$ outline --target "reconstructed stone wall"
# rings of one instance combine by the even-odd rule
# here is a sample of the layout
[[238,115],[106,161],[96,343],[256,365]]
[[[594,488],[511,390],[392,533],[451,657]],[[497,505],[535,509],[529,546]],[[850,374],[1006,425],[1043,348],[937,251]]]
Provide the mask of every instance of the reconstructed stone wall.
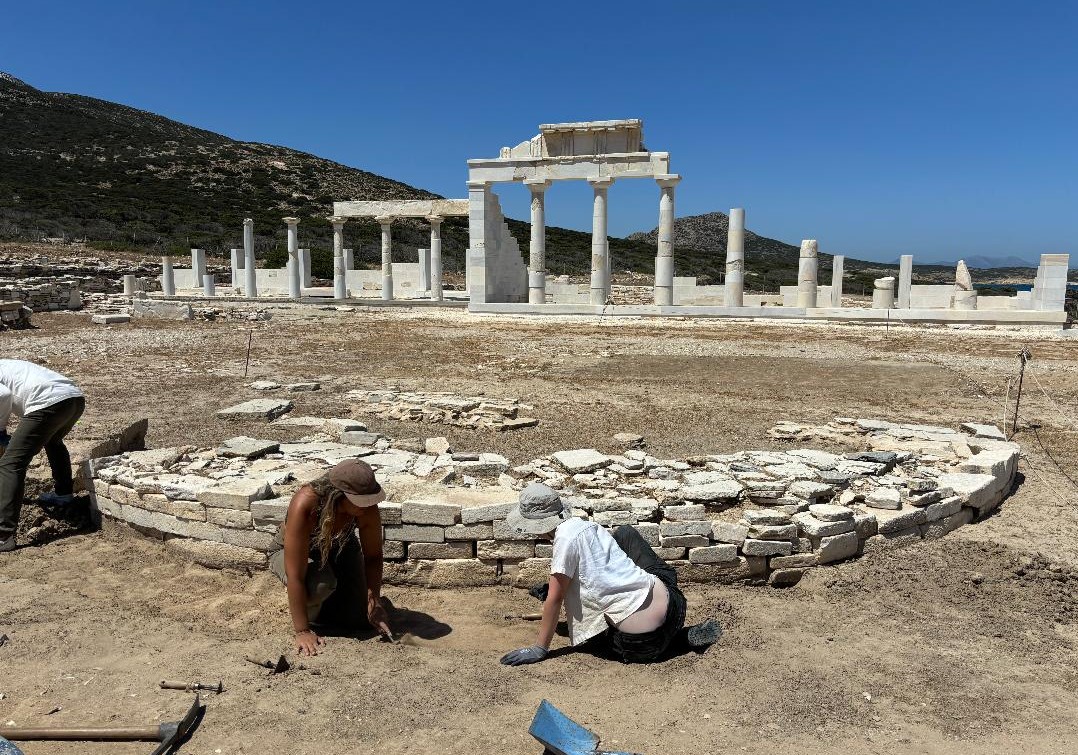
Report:
[[49,279],[28,279],[13,282],[8,285],[0,285],[0,301],[19,301],[37,312],[61,310],[65,309],[76,310],[82,308],[82,300],[78,281],[57,281]]
[[[283,443],[236,437],[216,449],[175,448],[123,454],[93,461],[95,502],[101,513],[164,541],[171,548],[209,566],[262,567],[292,490],[344,458],[362,457],[377,470],[387,490],[414,488],[421,481],[445,492],[381,505],[387,582],[431,586],[506,584],[529,586],[547,578],[551,543],[514,534],[506,524],[505,515],[523,486],[538,479],[563,491],[575,514],[609,527],[633,526],[689,581],[768,581],[778,585],[794,583],[810,568],[943,535],[994,510],[1011,490],[1020,450],[991,426],[967,425],[960,431],[940,427],[840,418],[820,428],[784,423],[771,430],[773,437],[799,441],[817,439],[858,449],[842,454],[806,448],[699,456],[683,460],[662,460],[636,449],[612,456],[588,449],[559,452],[514,468],[498,454],[417,453],[391,447],[390,440],[373,433],[357,433],[351,420],[326,420],[326,433],[357,437],[368,446],[334,441]],[[486,494],[487,503],[472,506],[445,502],[455,488]]]

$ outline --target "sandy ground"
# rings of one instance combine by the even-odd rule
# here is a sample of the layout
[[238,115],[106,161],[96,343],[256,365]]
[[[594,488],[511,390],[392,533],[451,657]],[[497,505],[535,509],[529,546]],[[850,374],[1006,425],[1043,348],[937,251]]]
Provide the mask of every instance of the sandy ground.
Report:
[[[1023,333],[740,323],[480,318],[457,314],[278,310],[269,323],[255,325],[248,379],[243,378],[248,325],[230,322],[92,327],[81,313],[36,316],[37,331],[0,334],[0,355],[41,360],[81,382],[88,394],[88,410],[76,436],[148,415],[152,445],[207,444],[238,434],[266,435],[265,426],[217,422],[212,411],[251,396],[245,381],[321,379],[324,391],[296,395],[297,413],[346,417],[344,390],[384,386],[520,397],[534,405],[541,427],[499,435],[390,423],[371,423],[397,438],[447,434],[458,448],[495,449],[518,462],[562,448],[609,445],[615,431],[640,432],[659,456],[783,446],[763,434],[776,420],[825,421],[834,416],[869,416],[941,423],[999,419],[1021,346],[1033,350],[1022,399],[1023,476],[998,515],[940,540],[815,572],[794,589],[689,586],[690,620],[718,616],[726,634],[709,652],[636,668],[564,651],[539,665],[509,670],[496,662],[501,652],[532,642],[535,626],[503,620],[502,613],[535,609],[530,597],[511,588],[435,591],[386,587],[409,642],[395,647],[368,637],[335,637],[307,669],[273,677],[242,659],[291,652],[284,592],[269,575],[216,572],[176,561],[157,544],[113,527],[0,556],[0,631],[11,638],[0,649],[0,721],[24,725],[141,724],[177,718],[190,703],[186,693],[157,690],[159,679],[224,681],[226,693],[208,698],[204,721],[182,753],[541,753],[526,731],[539,700],[549,699],[613,747],[653,755],[775,751],[895,753],[1078,752],[1078,489],[1058,469],[1078,480],[1078,342]],[[25,753],[147,753],[151,746],[25,743]]]

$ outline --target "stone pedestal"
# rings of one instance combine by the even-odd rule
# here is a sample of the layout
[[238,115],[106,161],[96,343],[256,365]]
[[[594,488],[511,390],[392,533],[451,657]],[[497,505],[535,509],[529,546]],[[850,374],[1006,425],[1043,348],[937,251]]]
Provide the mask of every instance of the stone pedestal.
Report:
[[341,218],[331,218],[333,230],[334,290],[334,299],[342,300],[347,298],[347,281],[344,251],[344,228],[345,220]]
[[205,274],[202,279],[204,296],[209,297],[214,297],[216,294],[215,287],[216,289],[215,276],[211,274]]
[[439,216],[427,216],[431,226],[430,239],[430,296],[432,300],[439,301],[443,300],[443,271],[442,266],[441,233],[440,229],[443,218]]
[[530,179],[523,182],[531,193],[530,214],[531,229],[530,236],[528,277],[529,304],[543,304],[546,300],[545,230],[545,192],[552,182],[548,180],[534,180]]
[[587,179],[594,192],[593,203],[592,254],[590,290],[590,303],[600,305],[605,304],[609,294],[609,245],[607,231],[608,208],[607,201],[609,188],[615,180],[609,177]]
[[288,261],[287,270],[289,297],[295,300],[301,299],[302,293],[302,269],[299,256],[298,237],[299,218],[287,217],[283,219],[287,226],[287,241]]
[[875,309],[889,309],[894,308],[895,300],[894,285],[895,279],[892,275],[874,280],[873,299],[872,307]]
[[390,216],[380,216],[375,218],[381,228],[382,285],[382,299],[386,301],[393,300],[392,244],[391,227],[394,217]]
[[137,288],[136,280],[136,276],[132,274],[128,274],[123,276],[122,280],[123,284],[123,292],[124,296],[135,296]]
[[170,257],[166,256],[162,258],[162,277],[161,279],[162,291],[165,296],[175,296],[176,291],[175,286],[175,280],[172,262]]
[[744,306],[744,254],[745,212],[744,208],[732,208],[729,215],[724,304],[729,307],[739,307]]
[[681,176],[670,174],[656,178],[660,191],[659,220],[657,235],[657,252],[655,270],[654,303],[659,306],[671,306],[673,302],[673,278],[674,274],[673,255],[673,237],[675,213],[675,190]]
[[798,278],[797,307],[802,308],[813,308],[817,307],[818,281],[818,244],[816,240],[803,240],[801,245],[799,261]]
[[901,255],[900,260],[900,267],[898,283],[897,304],[897,308],[909,309],[911,305],[911,295],[912,279],[913,255]]
[[245,282],[244,289],[246,297],[253,298],[257,297],[257,279],[254,243],[254,219],[247,218],[243,222],[244,266],[244,274]]
[[837,308],[842,308],[842,301],[844,278],[844,255],[834,255],[832,264],[831,306]]

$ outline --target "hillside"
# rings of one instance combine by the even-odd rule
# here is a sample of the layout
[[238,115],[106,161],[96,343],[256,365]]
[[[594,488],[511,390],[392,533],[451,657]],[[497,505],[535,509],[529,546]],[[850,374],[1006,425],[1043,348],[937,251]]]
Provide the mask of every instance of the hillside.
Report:
[[[283,214],[302,217],[301,232],[304,244],[328,246],[332,231],[325,219],[331,201],[345,199],[430,198],[433,194],[393,180],[284,147],[238,141],[130,107],[78,95],[47,93],[0,73],[0,238],[70,237],[146,249],[203,247],[218,255],[239,244],[243,216],[256,220],[256,247],[262,254],[284,244]],[[349,242],[355,247],[377,243],[378,229],[373,222],[351,224]],[[447,245],[463,248],[464,236],[448,228]],[[398,229],[403,241],[419,231],[419,224]]]

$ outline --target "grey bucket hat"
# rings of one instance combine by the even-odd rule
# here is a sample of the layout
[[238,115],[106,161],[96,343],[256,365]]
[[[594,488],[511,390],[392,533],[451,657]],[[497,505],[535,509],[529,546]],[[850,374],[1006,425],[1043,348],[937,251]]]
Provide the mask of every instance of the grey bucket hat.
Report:
[[559,524],[571,517],[571,508],[562,501],[559,494],[551,488],[541,483],[532,483],[521,492],[518,504],[509,511],[506,518],[507,524],[513,529],[523,534],[539,535],[553,531]]

